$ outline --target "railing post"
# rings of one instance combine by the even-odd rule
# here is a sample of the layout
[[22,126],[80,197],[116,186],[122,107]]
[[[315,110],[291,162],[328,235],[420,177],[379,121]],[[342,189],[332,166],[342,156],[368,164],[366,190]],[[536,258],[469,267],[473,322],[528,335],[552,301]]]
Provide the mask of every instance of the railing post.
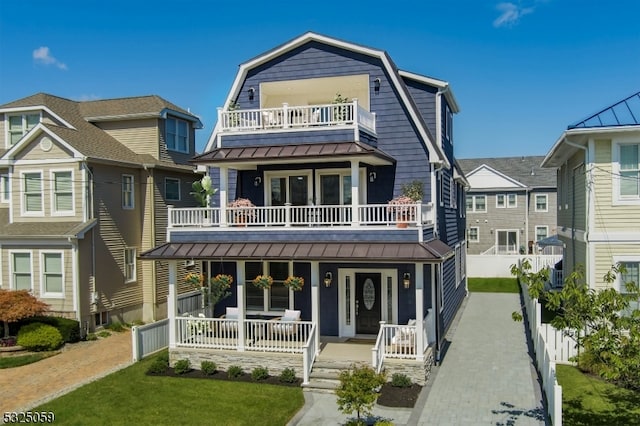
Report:
[[291,225],[291,203],[285,203],[285,227],[290,227]]
[[288,128],[289,126],[289,114],[288,103],[284,102],[286,103],[283,103],[283,113],[282,122],[283,128]]
[[173,227],[174,222],[173,219],[173,215],[174,207],[173,205],[169,205],[167,206],[168,210],[168,221],[167,225],[169,228]]
[[135,362],[139,361],[139,352],[140,354],[139,347],[139,335],[138,326],[133,326],[131,329],[132,342],[133,362]]
[[219,107],[217,108],[218,118],[218,123],[221,123],[221,128],[224,129],[227,127],[225,122],[223,120],[223,112],[221,107]]

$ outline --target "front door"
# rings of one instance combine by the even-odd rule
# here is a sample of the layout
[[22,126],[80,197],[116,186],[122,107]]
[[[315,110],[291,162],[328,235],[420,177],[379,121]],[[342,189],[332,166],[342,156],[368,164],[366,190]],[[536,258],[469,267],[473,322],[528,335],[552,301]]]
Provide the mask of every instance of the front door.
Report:
[[356,286],[355,305],[356,329],[356,334],[377,334],[379,330],[379,322],[381,319],[381,273],[355,273]]

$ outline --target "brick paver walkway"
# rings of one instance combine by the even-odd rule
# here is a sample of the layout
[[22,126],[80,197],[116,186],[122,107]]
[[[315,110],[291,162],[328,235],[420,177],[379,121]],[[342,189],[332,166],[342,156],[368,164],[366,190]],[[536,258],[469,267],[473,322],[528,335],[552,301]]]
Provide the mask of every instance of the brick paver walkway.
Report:
[[87,383],[107,375],[132,363],[131,335],[130,331],[115,333],[107,338],[99,340],[66,345],[62,353],[35,363],[15,368],[0,370],[0,412],[28,410],[66,393]]

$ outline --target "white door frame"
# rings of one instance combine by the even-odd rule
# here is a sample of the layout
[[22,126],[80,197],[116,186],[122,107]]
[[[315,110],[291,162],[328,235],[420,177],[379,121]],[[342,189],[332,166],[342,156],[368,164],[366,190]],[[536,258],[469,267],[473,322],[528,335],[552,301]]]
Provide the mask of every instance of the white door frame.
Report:
[[[397,323],[398,313],[398,289],[397,282],[398,270],[389,268],[382,269],[368,268],[338,268],[338,310],[339,332],[339,337],[354,337],[356,333],[355,296],[355,273],[381,273],[381,320],[390,323]],[[388,318],[388,286],[391,285],[392,295],[392,318]],[[348,277],[350,284],[350,291],[348,296],[346,290],[346,282]],[[349,317],[347,322],[347,295],[349,300]]]

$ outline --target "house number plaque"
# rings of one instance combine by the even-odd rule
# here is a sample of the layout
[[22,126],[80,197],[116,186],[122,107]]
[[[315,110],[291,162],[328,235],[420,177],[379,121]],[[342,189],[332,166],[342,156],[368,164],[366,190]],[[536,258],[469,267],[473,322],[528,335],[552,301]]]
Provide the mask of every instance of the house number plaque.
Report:
[[373,308],[375,300],[375,288],[373,282],[370,278],[367,278],[364,283],[363,288],[363,299],[365,306],[366,310],[370,310]]

